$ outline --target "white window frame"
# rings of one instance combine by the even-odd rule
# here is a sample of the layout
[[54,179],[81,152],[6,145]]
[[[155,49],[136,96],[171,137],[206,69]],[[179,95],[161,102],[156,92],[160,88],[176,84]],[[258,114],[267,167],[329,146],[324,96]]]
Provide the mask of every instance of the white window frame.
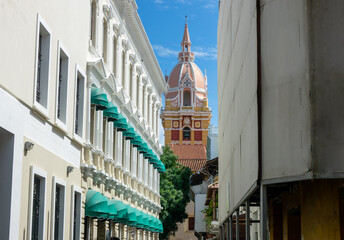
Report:
[[[65,132],[67,132],[68,112],[68,90],[69,80],[70,60],[70,55],[69,53],[59,39],[58,43],[57,62],[56,81],[56,97],[55,116],[55,125]],[[60,63],[60,56],[62,50],[65,56],[66,56],[67,62],[67,66],[66,87],[65,92],[66,90],[66,94],[65,119],[66,117],[65,122],[61,121],[58,117],[58,97],[59,85],[59,81]]]
[[[52,32],[49,26],[48,25],[38,13],[37,15],[36,36],[36,44],[35,61],[34,74],[35,78],[34,83],[33,107],[41,114],[46,118],[48,118],[49,95],[50,70],[51,60],[51,52]],[[38,68],[37,63],[38,65],[39,44],[39,38],[41,27],[42,26],[49,36],[48,65],[47,69],[48,73],[47,72],[46,94],[46,101],[45,106],[40,103],[36,101],[37,89]]]
[[[42,230],[40,234],[40,239],[44,239],[45,233],[46,213],[45,215],[46,201],[46,193],[47,173],[38,167],[32,166],[30,168],[29,193],[29,204],[28,211],[29,209],[28,218],[27,239],[31,239],[32,229],[32,222],[33,202],[33,191],[34,177],[37,176],[42,179],[41,180],[41,184],[43,182],[44,186],[43,187],[43,215],[42,223],[41,224]],[[41,185],[41,189],[42,191],[42,187]]]
[[60,235],[60,239],[64,239],[65,229],[65,221],[66,213],[65,215],[66,209],[66,186],[66,182],[61,179],[57,177],[53,176],[52,183],[52,199],[51,218],[51,238],[52,240],[56,240],[58,239],[54,239],[55,223],[55,201],[56,193],[55,195],[56,190],[56,186],[59,185],[63,190],[63,195],[62,199],[63,199],[62,205],[63,209],[63,215],[62,230],[62,234]]
[[70,231],[70,239],[73,240],[74,231],[73,227],[74,219],[74,207],[75,209],[74,203],[75,193],[77,193],[80,195],[79,210],[79,233],[77,239],[81,239],[81,223],[82,211],[81,213],[82,207],[82,189],[79,187],[75,185],[72,185],[71,192],[71,214]]
[[[73,120],[73,136],[74,140],[75,140],[81,144],[83,144],[84,126],[85,102],[86,92],[85,85],[86,87],[86,75],[84,71],[80,68],[78,64],[76,64],[75,71],[74,91],[74,101]],[[81,90],[83,94],[82,100],[81,98],[83,105],[82,103],[81,113],[79,117],[81,117],[81,122],[79,119],[79,123],[81,123],[81,127],[80,125],[79,128],[81,132],[81,134],[75,133],[76,110],[76,105],[77,87],[78,75],[80,74],[83,78],[83,85],[81,89]]]

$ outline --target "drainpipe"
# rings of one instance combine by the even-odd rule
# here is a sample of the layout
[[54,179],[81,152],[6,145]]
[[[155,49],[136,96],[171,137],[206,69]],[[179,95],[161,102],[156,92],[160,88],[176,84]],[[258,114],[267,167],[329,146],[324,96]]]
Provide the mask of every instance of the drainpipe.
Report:
[[262,176],[262,90],[261,67],[261,21],[260,17],[261,13],[260,8],[261,0],[256,0],[257,30],[257,103],[258,117],[257,115],[258,121],[258,178],[257,183],[260,188],[260,227],[261,231],[260,235],[261,239],[268,239],[267,222],[267,216],[268,212],[267,205],[267,187],[261,184]]

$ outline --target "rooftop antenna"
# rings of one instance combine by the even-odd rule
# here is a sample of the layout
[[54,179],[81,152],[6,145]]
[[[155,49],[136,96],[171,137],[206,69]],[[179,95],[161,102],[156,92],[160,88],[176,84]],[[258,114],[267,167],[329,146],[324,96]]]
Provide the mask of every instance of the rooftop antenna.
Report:
[[187,24],[187,14],[185,17],[185,24]]

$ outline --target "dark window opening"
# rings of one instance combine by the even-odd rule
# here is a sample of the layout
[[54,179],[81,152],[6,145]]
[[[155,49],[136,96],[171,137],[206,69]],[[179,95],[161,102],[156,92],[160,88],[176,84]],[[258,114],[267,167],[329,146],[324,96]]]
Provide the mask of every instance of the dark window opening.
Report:
[[39,34],[39,39],[38,54],[37,71],[37,78],[36,95],[36,101],[39,102],[40,102],[40,98],[41,84],[41,75],[42,67],[41,69],[42,61],[42,36],[43,35]]
[[194,217],[189,217],[188,220],[188,230],[193,231],[194,229],[195,224],[195,220]]
[[188,90],[184,91],[184,95],[183,98],[184,104],[182,105],[187,106],[191,106],[191,95],[190,91],[186,91]]
[[35,240],[39,238],[39,231],[40,213],[40,180],[39,178],[35,176],[34,178],[33,195],[33,199],[32,218],[32,239]]
[[190,128],[186,127],[183,129],[183,140],[191,140],[191,132]]

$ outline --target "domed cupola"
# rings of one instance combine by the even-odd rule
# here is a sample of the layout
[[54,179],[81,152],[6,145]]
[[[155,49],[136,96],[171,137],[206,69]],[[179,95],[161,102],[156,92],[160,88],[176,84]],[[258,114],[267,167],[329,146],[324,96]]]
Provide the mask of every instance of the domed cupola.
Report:
[[165,144],[170,145],[172,150],[182,159],[185,157],[188,159],[206,159],[206,154],[202,157],[192,154],[184,157],[182,153],[192,152],[193,153],[205,153],[207,143],[208,127],[210,123],[211,115],[211,110],[208,106],[207,89],[207,79],[194,61],[195,57],[193,52],[191,52],[191,44],[187,21],[185,24],[183,39],[181,43],[181,51],[178,55],[178,62],[171,72],[167,80],[170,88],[165,96],[165,107],[161,113],[162,122],[165,132]]
[[181,45],[182,51],[178,55],[178,62],[171,72],[167,80],[170,88],[167,94],[165,95],[166,99],[171,101],[171,106],[176,107],[182,107],[184,106],[188,108],[193,107],[191,108],[207,106],[207,79],[199,68],[194,62],[195,57],[193,52],[191,52],[191,44],[187,21],[186,21],[183,38]]

